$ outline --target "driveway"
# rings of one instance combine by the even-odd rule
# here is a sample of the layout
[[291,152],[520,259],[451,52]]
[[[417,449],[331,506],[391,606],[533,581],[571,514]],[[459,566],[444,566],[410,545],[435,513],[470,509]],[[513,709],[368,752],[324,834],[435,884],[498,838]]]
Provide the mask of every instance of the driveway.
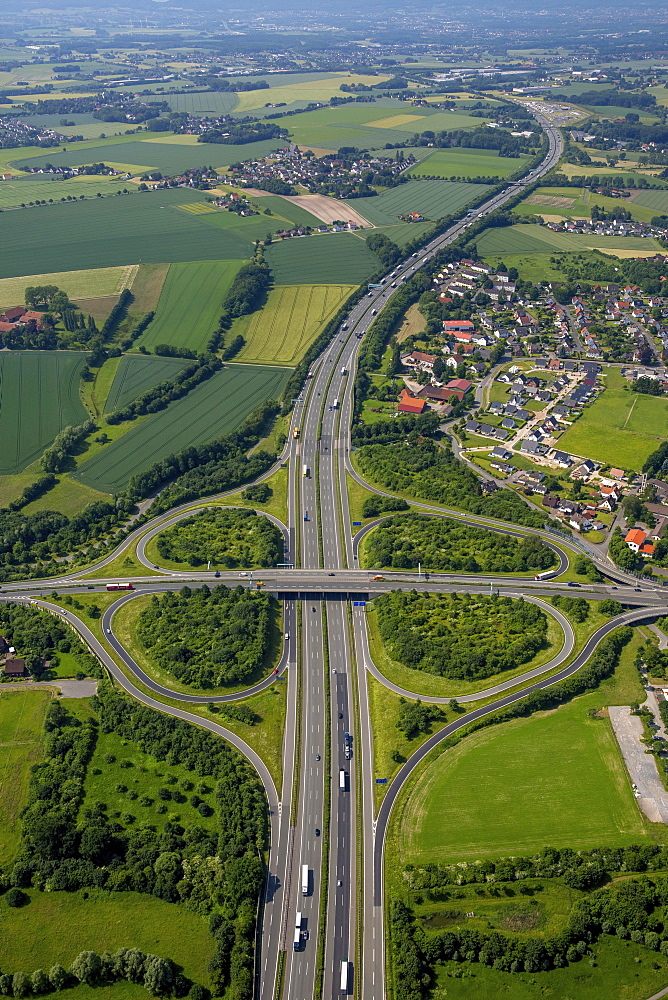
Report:
[[81,680],[71,679],[57,679],[59,680],[37,682],[31,681],[19,681],[3,683],[0,687],[0,693],[5,690],[12,691],[21,689],[52,688],[58,689],[64,698],[87,698],[96,694],[98,681],[94,679],[85,679]]

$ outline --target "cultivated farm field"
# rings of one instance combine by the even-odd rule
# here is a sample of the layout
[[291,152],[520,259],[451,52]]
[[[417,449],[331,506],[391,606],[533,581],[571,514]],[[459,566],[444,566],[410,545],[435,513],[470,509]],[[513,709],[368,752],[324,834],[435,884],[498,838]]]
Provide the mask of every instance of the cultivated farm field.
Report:
[[121,437],[113,441],[77,469],[72,476],[86,485],[105,493],[113,493],[123,488],[130,478],[148,468],[160,459],[194,445],[215,439],[237,428],[250,413],[265,400],[277,397],[288,376],[286,369],[235,365],[224,369],[166,408],[143,420]]
[[19,815],[25,803],[31,767],[42,757],[42,725],[51,694],[44,690],[28,690],[14,691],[6,688],[0,694],[0,862],[4,867],[11,862],[18,848],[20,839],[20,826]]
[[180,205],[203,201],[203,196],[196,191],[177,188],[118,197],[111,207],[107,198],[21,210],[21,227],[15,224],[16,215],[0,213],[0,278],[67,270],[79,270],[151,262],[172,262],[190,260],[228,260],[243,259],[250,255],[255,232],[246,237],[243,223],[254,219],[239,219],[234,228],[221,229],[207,223],[210,215],[197,216],[180,210]]
[[408,174],[415,177],[428,176],[447,178],[454,176],[466,177],[487,176],[505,177],[521,168],[524,163],[528,161],[529,156],[509,157],[500,157],[497,150],[475,149],[460,147],[453,147],[445,149],[436,149],[421,161],[409,169]]
[[368,248],[364,239],[350,233],[332,233],[284,240],[269,247],[265,255],[277,285],[326,284],[331,283],[357,285],[379,268],[379,259]]
[[264,156],[281,145],[280,140],[276,139],[246,144],[242,147],[233,145],[202,143],[193,144],[141,141],[130,135],[125,140],[106,143],[102,139],[98,145],[87,143],[69,145],[66,151],[56,150],[47,155],[26,159],[14,155],[19,166],[42,167],[49,163],[59,166],[77,166],[94,162],[103,162],[109,165],[120,165],[133,173],[141,173],[148,169],[156,169],[167,175],[178,174],[189,168],[205,166],[223,167],[239,160],[242,149],[244,159]]
[[668,435],[668,400],[660,397],[655,397],[608,388],[561,437],[559,443],[560,449],[572,452],[577,455],[639,471],[646,459]]
[[172,378],[189,362],[185,359],[152,356],[137,354],[126,354],[121,358],[106,400],[103,404],[105,412],[110,413],[114,410],[122,408],[147,390],[167,379]]
[[120,294],[125,288],[131,288],[137,273],[137,265],[130,265],[87,270],[59,272],[0,279],[0,307],[4,308],[23,303],[26,287],[38,285],[54,285],[66,292],[72,301]]
[[476,243],[481,254],[499,254],[510,253],[514,254],[560,252],[568,252],[589,249],[597,249],[610,252],[617,250],[637,251],[641,254],[660,252],[659,242],[651,238],[590,235],[586,234],[578,235],[553,231],[537,224],[522,225],[488,229],[477,238]]
[[388,190],[377,196],[353,199],[345,203],[357,211],[375,226],[391,225],[399,222],[399,216],[416,211],[431,220],[438,220],[460,209],[476,197],[484,194],[490,188],[486,185],[436,180],[413,180]]
[[294,365],[327,322],[335,313],[355,286],[348,285],[295,285],[272,287],[265,305],[254,313],[237,319],[226,339],[230,340],[239,333],[245,338],[246,345],[237,356],[238,361]]
[[243,261],[214,260],[171,264],[162,290],[154,319],[136,343],[137,347],[145,347],[151,351],[157,344],[167,344],[196,351],[204,350],[217,325],[223,299]]
[[3,352],[0,356],[0,474],[20,472],[37,459],[63,427],[83,423],[88,417],[79,397],[79,373],[88,354],[82,352]]

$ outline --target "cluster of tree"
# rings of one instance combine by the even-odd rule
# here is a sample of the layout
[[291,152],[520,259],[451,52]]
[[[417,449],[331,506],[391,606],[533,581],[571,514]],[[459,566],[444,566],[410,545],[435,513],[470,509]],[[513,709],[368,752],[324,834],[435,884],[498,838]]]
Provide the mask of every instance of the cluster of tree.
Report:
[[632,220],[632,215],[630,211],[622,206],[615,206],[607,210],[595,204],[591,210],[591,219],[593,222],[600,221],[628,221]]
[[409,509],[409,505],[404,499],[376,494],[366,498],[363,503],[362,508],[362,514],[363,518],[372,518],[387,513],[397,511],[405,511]]
[[[652,677],[665,678],[668,667],[668,652],[664,650],[660,650],[658,646],[651,643],[647,643],[640,647],[637,655],[640,664],[644,664],[648,674]],[[668,621],[664,618],[657,621],[657,625],[661,628],[665,630],[668,625]],[[667,704],[664,700],[658,705]]]
[[258,179],[253,186],[259,189],[270,193],[285,196],[298,194],[297,189],[292,185],[280,178],[273,177]]
[[137,624],[137,636],[156,663],[182,682],[206,689],[249,680],[260,668],[271,641],[273,628],[271,602],[268,595],[238,587],[234,590],[222,585],[210,590],[207,586],[192,590],[186,586],[178,593],[169,592],[159,597],[154,595],[149,606],[140,614]]
[[657,477],[662,478],[664,474],[668,471],[668,441],[663,441],[656,450],[651,453],[643,464],[642,471],[650,477]]
[[209,563],[216,569],[230,569],[238,567],[272,567],[280,560],[283,549],[281,532],[273,523],[253,510],[238,508],[214,508],[201,511],[190,518],[184,519],[159,534],[156,540],[158,551],[162,558],[196,567]]
[[217,832],[166,822],[162,830],[124,828],[122,823],[107,816],[103,804],[95,803],[80,814],[87,768],[96,740],[97,721],[91,717],[81,724],[60,702],[51,703],[46,715],[46,759],[33,768],[28,803],[22,814],[22,847],[9,877],[16,889],[33,885],[45,891],[71,891],[94,886],[117,892],[132,891],[149,893],[171,902],[181,902],[202,915],[215,911],[210,924],[217,950],[209,968],[215,991],[242,1000],[252,998],[253,947],[257,898],[265,876],[261,855],[266,846],[266,802],[262,787],[251,767],[226,743],[214,735],[140,705],[103,683],[93,704],[103,731],[116,733],[159,761],[180,765],[203,777],[215,778]]
[[[237,273],[223,301],[223,315],[227,324],[234,318],[252,313],[263,305],[269,288],[271,284],[271,271],[262,257],[257,258],[242,266]],[[223,327],[223,317],[221,317],[221,327]]]
[[392,267],[402,258],[402,253],[399,247],[385,235],[381,233],[377,233],[371,235],[366,238],[366,242],[369,249],[377,255],[386,270]]
[[[588,881],[590,885],[601,884],[614,874],[626,871],[640,873],[664,870],[668,865],[668,848],[654,844],[619,847],[602,847],[576,851],[570,848],[545,847],[535,855],[506,857],[493,860],[462,862],[452,866],[432,863],[419,867],[409,864],[404,868],[404,876],[412,890],[419,891],[444,888],[448,886],[497,882],[511,882],[537,878],[563,878],[569,884]],[[596,873],[596,881],[592,880],[592,873]]]
[[49,679],[50,670],[57,665],[59,652],[76,654],[82,673],[93,676],[99,676],[101,672],[97,659],[87,651],[73,631],[57,617],[36,607],[24,604],[8,602],[0,605],[0,629],[3,635],[25,661],[26,667],[35,679]]
[[229,360],[238,354],[245,344],[246,343],[244,338],[240,333],[233,338],[229,344],[225,346],[221,352],[221,359],[224,361]]
[[507,129],[489,129],[482,126],[471,131],[464,130],[440,131],[436,133],[430,130],[425,131],[407,140],[406,146],[415,145],[419,146],[431,144],[440,148],[455,147],[489,149],[495,149],[499,151],[499,156],[516,157],[529,151],[533,145],[538,145],[538,139],[512,136]]
[[252,122],[254,123],[226,125],[221,128],[212,128],[198,135],[198,142],[240,145],[259,141],[282,138],[288,135],[288,131],[275,124],[271,123]]
[[172,402],[183,397],[204,381],[209,379],[223,367],[220,360],[213,355],[199,355],[196,362],[187,366],[174,376],[147,390],[126,406],[109,414],[106,419],[109,424],[117,424],[127,420],[134,420],[137,416],[156,412],[165,408]]
[[395,727],[400,730],[408,740],[412,739],[421,734],[431,732],[431,721],[441,721],[444,717],[444,712],[435,704],[423,704],[419,698],[415,701],[408,701],[401,696],[400,703],[399,716]]
[[565,100],[574,104],[601,107],[619,107],[649,109],[656,106],[656,97],[648,92],[626,92],[615,89],[583,91],[579,94],[562,95],[558,94],[554,95],[554,100]]
[[52,312],[61,313],[71,306],[67,293],[63,291],[54,285],[41,285],[37,286],[27,286],[24,293],[24,299],[26,307],[33,310],[39,310],[43,309]]
[[663,385],[658,379],[642,376],[632,383],[631,390],[636,393],[657,396],[663,395]]
[[588,557],[578,553],[573,560],[573,568],[576,573],[585,577],[592,582],[599,582],[602,578],[593,561]]
[[583,622],[588,618],[590,609],[589,604],[586,599],[566,596],[555,595],[551,600],[552,605],[560,610],[565,614],[573,621],[577,623]]
[[480,483],[475,474],[456,458],[448,444],[443,441],[438,448],[433,441],[423,438],[414,430],[395,443],[362,445],[356,452],[358,468],[362,475],[386,489],[437,502],[444,506],[532,527],[542,527],[545,519],[542,513],[531,508],[513,490],[501,489],[487,497],[482,494]]
[[61,472],[66,466],[75,450],[87,435],[97,428],[93,421],[89,420],[80,425],[66,427],[57,434],[52,444],[45,449],[40,461],[41,468],[48,473],[54,473]]
[[166,344],[157,344],[154,349],[154,353],[159,356],[172,357],[181,357],[195,360],[197,356],[196,351],[183,347],[177,347]]
[[574,282],[597,282],[608,281],[623,284],[636,284],[649,294],[660,294],[663,287],[663,259],[655,260],[651,258],[619,260],[616,265],[611,265],[598,250],[585,255],[577,254],[564,254],[559,258],[561,270]]
[[535,604],[496,595],[490,597],[452,594],[428,595],[415,592],[393,591],[375,598],[374,606],[377,612],[379,632],[391,657],[409,667],[441,676],[471,680],[488,677],[530,661],[545,646],[547,635],[547,616]]
[[265,482],[253,484],[246,488],[242,493],[243,499],[252,503],[258,503],[263,504],[268,502],[273,495],[273,489]]
[[423,568],[448,572],[485,573],[537,572],[548,569],[555,564],[555,556],[552,550],[534,535],[519,538],[464,524],[456,520],[439,517],[428,517],[415,513],[399,515],[385,522],[372,532],[367,541],[367,561],[370,566],[401,568],[413,568],[421,564]]
[[102,328],[101,335],[103,341],[107,341],[115,332],[118,326],[125,316],[128,307],[134,299],[131,291],[126,288],[120,294],[119,299],[110,312]]
[[138,949],[121,948],[114,953],[105,952],[100,955],[92,951],[81,951],[71,964],[69,972],[58,963],[47,972],[39,968],[30,974],[20,972],[0,975],[0,994],[16,998],[23,998],[57,992],[82,984],[91,987],[109,986],[123,980],[143,986],[152,996],[167,997],[171,996],[182,997],[187,995],[192,1000],[205,1000],[208,993],[203,987],[197,986],[178,973],[171,960],[145,953]]
[[[268,89],[269,85],[266,80],[260,79],[246,79],[236,78],[232,80],[215,76],[208,76],[203,78],[209,90],[217,92],[244,92],[262,89]],[[198,74],[197,80],[202,80]]]
[[252,709],[245,705],[230,703],[209,703],[209,710],[213,712],[217,712],[228,719],[236,721],[249,726],[253,726],[261,719]]

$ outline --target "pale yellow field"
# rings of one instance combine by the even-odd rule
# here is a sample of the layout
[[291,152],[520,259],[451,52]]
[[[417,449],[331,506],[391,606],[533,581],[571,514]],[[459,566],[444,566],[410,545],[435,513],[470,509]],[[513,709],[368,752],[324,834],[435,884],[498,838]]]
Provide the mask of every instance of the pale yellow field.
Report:
[[392,129],[411,122],[423,119],[426,116],[417,114],[400,114],[376,120],[367,123],[367,126],[385,129]]
[[601,253],[621,259],[636,259],[647,258],[656,256],[656,251],[650,250],[639,250],[617,249],[596,247],[591,247],[587,249],[598,249]]
[[143,139],[144,142],[158,144],[181,145],[189,146],[197,144],[198,139],[198,135],[180,134],[175,134],[167,131],[149,139]]
[[391,78],[387,75],[383,76],[374,76],[342,73],[327,80],[310,81],[258,90],[238,93],[238,104],[235,110],[237,112],[262,108],[269,101],[276,103],[282,102],[289,103],[300,100],[315,101],[327,101],[334,96],[340,96],[339,86],[343,83],[361,83],[369,85],[380,83]]
[[0,279],[0,305],[4,308],[24,302],[25,287],[39,285],[55,285],[64,291],[75,301],[79,298],[95,298],[108,295],[117,295],[126,288],[131,288],[136,276],[139,265],[129,265],[87,270],[53,273]]

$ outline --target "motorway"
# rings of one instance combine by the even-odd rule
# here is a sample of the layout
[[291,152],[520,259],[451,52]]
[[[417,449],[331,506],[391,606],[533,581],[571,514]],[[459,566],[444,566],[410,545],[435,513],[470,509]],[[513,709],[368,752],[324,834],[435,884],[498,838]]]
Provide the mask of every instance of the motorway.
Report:
[[[567,589],[565,583],[478,575],[387,573],[380,579],[358,568],[358,544],[376,522],[352,537],[346,485],[347,473],[370,489],[353,469],[350,458],[354,371],[363,334],[396,291],[387,280],[358,302],[316,363],[292,414],[296,435],[290,434],[282,456],[258,481],[268,478],[283,463],[289,464],[288,524],[272,519],[283,534],[285,568],[255,571],[255,580],[283,599],[285,641],[277,671],[287,684],[287,711],[283,755],[283,785],[277,790],[265,764],[252,748],[218,723],[156,699],[160,697],[190,705],[245,697],[277,681],[274,672],[243,693],[209,696],[183,695],[157,683],[142,670],[114,633],[114,614],[138,593],[158,593],[193,581],[215,585],[212,572],[167,572],[136,579],[134,592],[123,595],[105,611],[102,621],[104,644],[72,613],[47,602],[53,587],[74,592],[105,587],[104,567],[135,546],[141,564],[154,571],[145,544],[161,530],[200,508],[187,504],[136,528],[115,551],[96,565],[97,579],[90,579],[91,568],[48,581],[26,581],[3,585],[1,600],[26,599],[59,614],[79,632],[119,685],[140,702],[226,737],[253,763],[265,787],[269,806],[271,835],[267,887],[256,968],[256,997],[274,1000],[279,984],[287,1000],[317,1000],[352,995],[369,1000],[383,1000],[385,964],[383,889],[383,849],[392,807],[404,782],[434,745],[468,723],[574,673],[613,627],[668,614],[667,595],[654,585],[641,586],[605,563],[606,582],[567,592],[591,599],[614,597],[633,608],[601,628],[570,663],[575,638],[569,622],[557,609],[544,605],[565,631],[563,649],[547,664],[460,701],[499,697],[492,703],[466,713],[429,739],[405,764],[389,786],[377,817],[374,808],[373,745],[367,693],[367,673],[398,692],[410,694],[386,681],[370,657],[363,601],[404,584],[426,591],[498,592],[538,602]],[[399,286],[433,255],[554,166],[562,153],[561,134],[541,119],[549,142],[544,160],[528,177],[507,186],[395,269],[393,281]],[[513,535],[525,535],[531,530],[418,504],[430,516],[449,516]],[[573,543],[537,531],[559,556],[558,574],[568,565],[563,550],[580,551]],[[296,912],[303,914],[300,948],[293,949]],[[240,573],[219,573],[215,582],[239,585]],[[341,965],[348,962],[349,984],[344,992],[340,987]],[[302,884],[302,865],[309,870],[305,893]],[[241,574],[250,587],[254,578]]]

